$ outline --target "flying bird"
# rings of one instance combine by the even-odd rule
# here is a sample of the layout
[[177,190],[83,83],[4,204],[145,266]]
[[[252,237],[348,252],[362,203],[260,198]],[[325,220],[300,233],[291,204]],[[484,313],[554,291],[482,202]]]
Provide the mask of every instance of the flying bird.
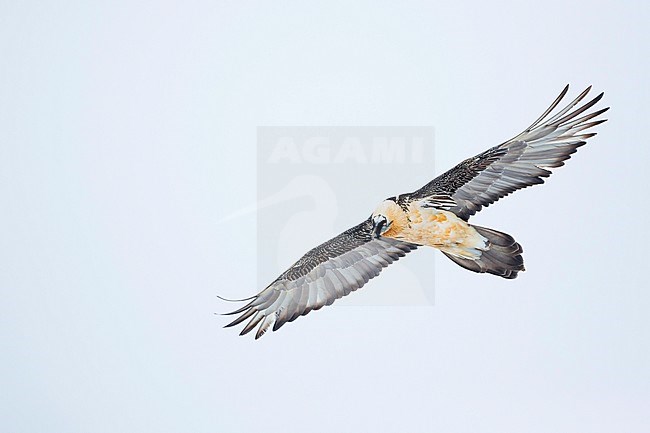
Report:
[[602,93],[583,105],[579,105],[590,91],[591,85],[563,108],[553,113],[568,92],[568,84],[545,112],[524,131],[510,140],[463,161],[416,191],[391,197],[381,202],[366,220],[309,251],[267,287],[256,295],[240,301],[251,301],[228,315],[240,315],[225,327],[238,325],[248,320],[240,335],[245,335],[257,327],[255,338],[260,338],[270,328],[275,331],[285,324],[322,307],[360,288],[389,265],[422,245],[436,248],[460,266],[474,272],[491,274],[508,279],[516,278],[524,268],[521,245],[510,235],[493,229],[470,224],[467,220],[477,212],[516,190],[543,183],[553,169],[558,167],[597,133],[584,131],[606,121],[597,117],[607,111],[608,107],[577,117],[601,101]]

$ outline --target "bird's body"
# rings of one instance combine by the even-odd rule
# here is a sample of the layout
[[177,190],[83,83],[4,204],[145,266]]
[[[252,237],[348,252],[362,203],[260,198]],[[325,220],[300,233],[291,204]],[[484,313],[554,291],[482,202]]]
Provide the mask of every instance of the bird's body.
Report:
[[486,206],[519,189],[542,183],[551,173],[551,169],[559,167],[595,134],[581,132],[605,121],[593,119],[605,112],[606,108],[578,117],[597,103],[603,94],[574,109],[590,91],[589,87],[564,108],[551,115],[568,91],[568,85],[545,112],[529,127],[512,139],[465,160],[414,192],[399,195],[382,201],[368,219],[311,250],[241,308],[228,314],[240,314],[237,318],[226,326],[233,326],[248,320],[241,333],[245,334],[257,327],[256,338],[260,337],[271,327],[275,331],[287,322],[327,305],[361,287],[388,265],[421,246],[436,247],[458,265],[477,273],[488,273],[509,279],[515,278],[524,268],[521,245],[511,236],[499,231],[470,224],[469,218]]
[[373,218],[379,215],[387,215],[393,223],[381,236],[408,242],[422,246],[430,246],[450,254],[470,259],[480,256],[480,251],[486,248],[488,240],[480,235],[474,227],[451,212],[446,210],[426,205],[426,200],[418,199],[412,200],[407,196],[397,197],[386,200],[380,204],[373,214]]

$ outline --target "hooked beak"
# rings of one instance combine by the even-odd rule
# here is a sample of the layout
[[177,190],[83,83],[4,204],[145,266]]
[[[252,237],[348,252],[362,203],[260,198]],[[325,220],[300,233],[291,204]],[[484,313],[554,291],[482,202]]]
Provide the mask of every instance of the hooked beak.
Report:
[[380,237],[382,233],[382,229],[383,229],[387,222],[386,218],[383,216],[377,216],[373,218],[373,230],[372,228],[373,236],[374,238],[378,238]]

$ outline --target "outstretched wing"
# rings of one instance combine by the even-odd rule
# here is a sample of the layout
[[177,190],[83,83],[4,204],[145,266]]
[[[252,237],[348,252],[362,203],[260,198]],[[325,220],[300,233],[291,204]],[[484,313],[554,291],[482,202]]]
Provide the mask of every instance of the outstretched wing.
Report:
[[410,195],[416,198],[431,198],[432,203],[440,203],[460,217],[466,220],[486,206],[515,191],[532,185],[544,183],[543,179],[551,175],[550,169],[562,166],[567,159],[595,133],[583,133],[583,131],[606,121],[608,119],[592,120],[609,109],[609,107],[595,111],[578,118],[577,116],[593,107],[602,97],[603,93],[578,108],[574,109],[585,97],[592,87],[586,89],[574,100],[555,114],[551,115],[568,91],[568,84],[551,105],[531,126],[515,137],[472,158],[467,159]]
[[382,269],[417,247],[417,245],[388,238],[372,238],[372,223],[369,219],[308,252],[265,289],[258,294],[245,306],[228,314],[241,314],[238,318],[231,322],[226,327],[237,325],[248,319],[250,319],[239,335],[245,335],[257,326],[256,339],[261,337],[272,324],[274,331],[279,329],[282,325],[310,312],[331,304],[336,300],[363,286],[372,278],[378,275]]

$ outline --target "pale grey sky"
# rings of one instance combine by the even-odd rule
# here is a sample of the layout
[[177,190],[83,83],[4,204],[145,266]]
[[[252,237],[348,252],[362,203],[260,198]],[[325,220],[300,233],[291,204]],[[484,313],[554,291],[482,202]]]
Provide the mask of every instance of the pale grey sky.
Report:
[[[299,429],[310,432],[645,432],[650,421],[650,294],[646,278],[649,241],[647,174],[650,158],[646,127],[650,115],[648,2],[551,2],[388,2],[384,1],[274,2],[3,2],[0,6],[0,348],[0,430],[4,432],[276,432]],[[257,200],[257,126],[320,125],[434,126],[435,157],[430,176],[519,132],[542,112],[567,82],[575,94],[591,83],[612,109],[596,136],[545,184],[516,194],[481,212],[473,222],[509,232],[524,246],[527,271],[513,282],[465,271],[434,251],[416,251],[408,268],[432,278],[426,262],[435,263],[435,306],[332,307],[313,313],[256,342],[221,328],[227,320],[212,313],[231,308],[214,296],[244,297],[258,292],[256,220],[254,214],[224,223],[219,220]],[[368,216],[378,199],[428,182],[418,173],[396,171],[391,178],[358,179],[358,184],[334,194],[359,193],[360,199],[343,211],[332,230],[342,230]],[[388,288],[393,268],[352,296]]]

